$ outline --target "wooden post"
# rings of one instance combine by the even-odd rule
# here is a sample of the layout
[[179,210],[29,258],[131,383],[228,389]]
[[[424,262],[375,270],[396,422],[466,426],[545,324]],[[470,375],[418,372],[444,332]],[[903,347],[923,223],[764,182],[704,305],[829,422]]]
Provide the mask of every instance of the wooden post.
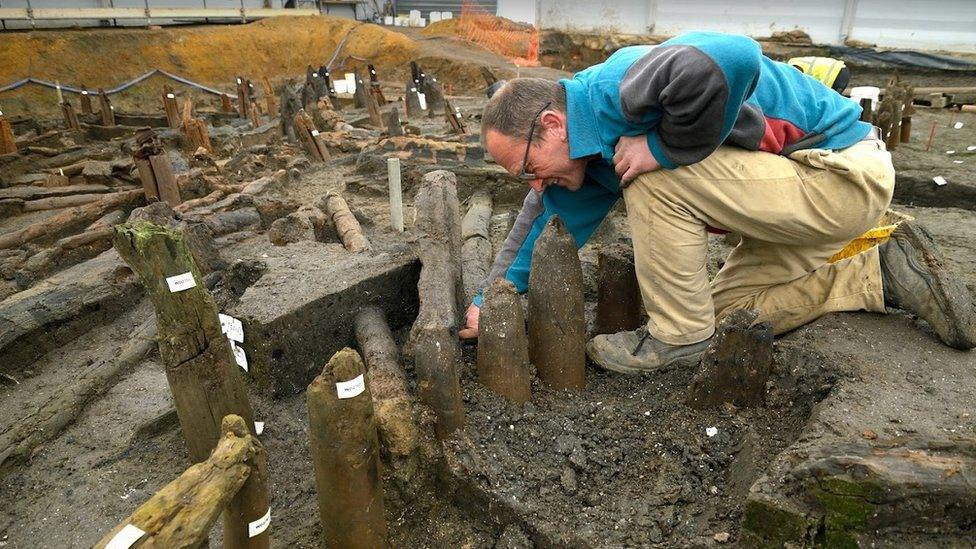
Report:
[[373,126],[379,129],[383,129],[383,122],[377,101],[374,95],[365,92],[364,96],[364,100],[370,117],[370,121]]
[[437,416],[436,431],[438,438],[443,439],[464,425],[464,413],[456,364],[459,354],[458,328],[459,312],[464,303],[460,275],[460,217],[455,174],[439,169],[426,174],[414,202],[417,211],[418,251],[422,266],[418,288],[420,304],[419,312],[410,334],[410,347],[415,360],[421,400],[433,409]]
[[75,110],[69,101],[65,101],[61,104],[61,108],[67,130],[80,130],[80,125]]
[[478,338],[478,358],[477,367],[479,380],[494,392],[511,401],[521,404],[531,400],[531,384],[528,368],[528,346],[521,300],[513,284],[506,279],[497,279],[489,285],[485,292],[480,314],[480,330]]
[[238,102],[237,111],[241,118],[248,118],[248,110],[250,102],[248,91],[248,86],[246,80],[242,77],[239,76],[236,78]]
[[278,114],[278,107],[275,94],[273,89],[267,76],[262,76],[262,86],[263,88],[268,116],[272,118]]
[[385,105],[387,102],[383,94],[376,70],[372,64],[368,64],[367,66],[370,82],[370,93],[374,98],[379,106]]
[[359,223],[348,207],[347,203],[337,191],[330,190],[323,199],[324,210],[332,221],[337,233],[347,250],[354,252],[369,251],[371,247],[363,232]]
[[597,303],[595,327],[595,334],[609,334],[637,329],[641,323],[641,315],[643,311],[641,295],[637,280],[632,248],[621,244],[611,244],[601,248],[598,253],[597,284]]
[[369,94],[365,84],[358,70],[354,71],[354,79],[356,86],[354,92],[354,100],[356,108],[367,108],[367,97]]
[[324,162],[332,157],[324,141],[315,127],[314,123],[309,115],[302,109],[293,116],[294,127],[294,131],[302,143],[311,162]]
[[427,106],[429,111],[429,115],[432,119],[437,112],[446,112],[445,98],[443,88],[436,78],[431,75],[426,75],[424,83],[424,92],[426,96]]
[[220,94],[221,103],[221,107],[222,111],[226,113],[235,112],[235,110],[232,105],[230,96],[226,94]]
[[[191,461],[205,461],[220,439],[221,420],[225,415],[236,414],[243,418],[249,430],[253,428],[254,415],[229,341],[222,332],[216,306],[203,281],[184,238],[180,233],[147,222],[118,227],[113,243],[120,256],[140,278],[155,307],[159,350]],[[267,536],[247,537],[248,525],[262,518],[267,510],[266,477],[256,474],[247,480],[236,501],[224,516],[224,536],[229,547],[268,547]]]
[[0,154],[7,154],[19,152],[14,136],[11,125],[8,119],[0,111]]
[[214,151],[206,125],[201,119],[193,117],[192,112],[193,111],[191,98],[187,97],[184,102],[184,106],[181,118],[181,131],[186,140],[188,149],[193,152],[202,147],[212,154]]
[[462,220],[461,230],[462,246],[461,250],[462,278],[465,298],[469,298],[475,295],[485,281],[491,266],[492,256],[492,248],[490,240],[490,227],[493,205],[491,194],[484,188],[476,190],[468,200],[469,206]]
[[872,108],[873,102],[872,98],[866,97],[860,98],[860,105],[862,109],[860,120],[865,122],[872,123],[873,121],[873,115]]
[[253,128],[258,128],[261,124],[260,115],[258,107],[256,103],[252,100],[248,109],[249,115],[249,120]]
[[378,431],[384,447],[389,454],[398,458],[404,458],[413,454],[419,445],[419,433],[414,418],[413,403],[405,374],[400,361],[400,354],[382,309],[370,306],[361,311],[355,318],[355,335],[367,367],[367,379],[377,420]]
[[103,89],[99,88],[100,113],[102,126],[114,126],[116,125],[113,107],[112,107],[107,95]]
[[772,365],[773,351],[773,333],[769,323],[753,324],[759,313],[754,310],[735,310],[720,320],[712,341],[702,358],[700,370],[692,380],[686,402],[690,406],[701,409],[721,406],[725,403],[730,403],[738,407],[756,406],[763,402]]
[[[222,420],[220,441],[206,461],[195,464],[160,490],[94,545],[96,549],[105,549],[123,530],[130,531],[134,526],[144,533],[137,540],[142,547],[197,547],[206,545],[211,527],[223,508],[229,505],[248,480],[265,469],[266,454],[258,439],[249,433],[245,421],[238,415],[227,415]],[[255,537],[256,543],[248,545],[233,545],[225,539],[225,547],[266,547],[269,536],[266,529],[259,536],[265,540],[262,546]]]
[[319,508],[325,547],[364,548],[388,547],[388,535],[385,520],[382,481],[380,470],[378,438],[369,384],[366,379],[363,363],[356,351],[345,347],[331,358],[320,375],[313,380],[307,390],[309,429]]
[[444,101],[445,113],[445,117],[452,131],[458,134],[465,134],[466,132],[463,122],[462,116],[459,109],[453,107],[449,101],[445,99]]
[[397,107],[393,107],[388,114],[386,127],[388,136],[402,136],[404,133]]
[[81,111],[83,115],[92,115],[93,113],[91,98],[86,86],[83,83],[80,98]]
[[163,99],[164,109],[168,126],[173,129],[179,129],[181,125],[181,117],[176,99],[172,89],[167,86],[164,89]]
[[528,297],[528,316],[530,361],[536,366],[539,378],[548,385],[556,389],[582,390],[585,386],[585,355],[586,333],[583,303],[583,278],[575,241],[559,217],[552,215],[536,241],[531,261]]
[[387,158],[389,192],[391,216],[391,225],[394,230],[402,233],[404,230],[404,223],[402,197],[400,159],[396,157]]
[[418,90],[414,81],[409,81],[405,87],[405,96],[404,100],[405,112],[407,118],[411,118],[422,115],[422,111],[418,94]]
[[171,165],[154,131],[148,127],[137,132],[135,138],[136,145],[133,151],[133,159],[138,171],[148,202],[163,200],[172,207],[179,205],[182,201],[175,175],[172,170]]

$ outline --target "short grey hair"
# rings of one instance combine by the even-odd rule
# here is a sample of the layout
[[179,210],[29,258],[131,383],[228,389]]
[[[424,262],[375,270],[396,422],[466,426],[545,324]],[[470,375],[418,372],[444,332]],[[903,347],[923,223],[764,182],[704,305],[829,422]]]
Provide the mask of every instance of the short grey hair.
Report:
[[[494,130],[506,136],[522,140],[526,139],[534,117],[547,103],[551,103],[550,109],[566,113],[566,94],[562,85],[557,82],[540,78],[523,77],[510,80],[490,98],[484,109],[481,121],[481,139],[483,143],[488,130]],[[543,129],[541,124],[537,124],[534,133],[537,138]]]

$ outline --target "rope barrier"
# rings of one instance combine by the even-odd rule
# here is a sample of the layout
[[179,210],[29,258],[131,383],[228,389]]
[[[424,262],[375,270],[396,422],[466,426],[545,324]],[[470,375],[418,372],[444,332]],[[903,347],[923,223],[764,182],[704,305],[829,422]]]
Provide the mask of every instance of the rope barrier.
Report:
[[[231,95],[160,69],[154,69],[130,81],[104,91],[108,95],[121,92],[153,76],[160,75],[175,81],[214,95]],[[0,93],[17,89],[28,84],[33,84],[53,89],[57,89],[59,85],[52,82],[29,77],[4,86],[0,87]],[[97,94],[98,90],[86,89],[72,86],[60,85],[61,91],[79,94],[86,91],[90,94]]]

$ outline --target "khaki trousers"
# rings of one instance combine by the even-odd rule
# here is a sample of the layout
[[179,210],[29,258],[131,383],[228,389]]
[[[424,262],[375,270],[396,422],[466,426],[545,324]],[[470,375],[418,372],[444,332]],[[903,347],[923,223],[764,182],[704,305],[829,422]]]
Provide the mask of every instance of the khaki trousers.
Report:
[[[777,334],[796,328],[828,312],[861,310],[884,312],[879,255],[876,248],[830,265],[827,259],[876,223],[890,204],[894,185],[894,169],[882,141],[868,140],[839,151],[812,149],[799,151],[787,157],[733,147],[722,147],[700,163],[671,170],[660,170],[641,175],[623,192],[632,233],[638,280],[649,319],[649,334],[666,344],[683,345],[704,341],[714,333],[716,317],[734,309],[749,308],[760,310],[759,321],[769,321]],[[710,285],[706,269],[707,225],[740,234],[742,238]]]

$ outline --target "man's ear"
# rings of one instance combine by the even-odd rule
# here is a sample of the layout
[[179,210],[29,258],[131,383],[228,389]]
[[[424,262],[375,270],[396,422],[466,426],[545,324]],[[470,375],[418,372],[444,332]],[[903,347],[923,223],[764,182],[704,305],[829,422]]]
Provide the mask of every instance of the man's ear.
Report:
[[540,124],[548,131],[546,132],[561,140],[565,140],[567,136],[566,118],[565,114],[555,110],[545,110],[540,117]]

